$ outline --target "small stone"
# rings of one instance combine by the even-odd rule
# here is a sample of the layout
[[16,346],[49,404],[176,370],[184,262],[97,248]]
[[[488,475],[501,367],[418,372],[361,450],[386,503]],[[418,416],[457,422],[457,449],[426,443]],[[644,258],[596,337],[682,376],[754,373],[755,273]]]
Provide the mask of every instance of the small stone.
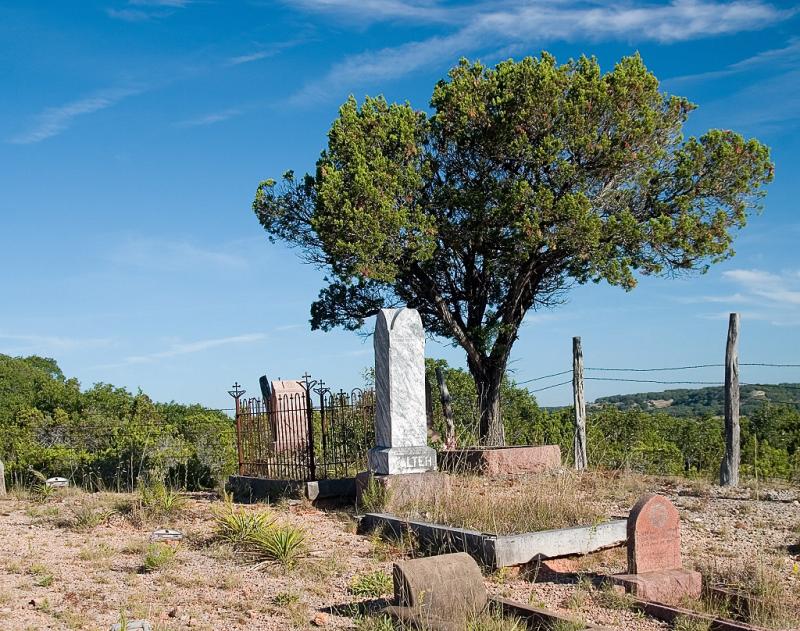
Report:
[[314,617],[311,623],[319,627],[327,625],[329,621],[328,619],[328,615],[322,612],[318,612]]
[[178,608],[176,607],[169,611],[167,615],[171,618],[176,618],[178,614]]

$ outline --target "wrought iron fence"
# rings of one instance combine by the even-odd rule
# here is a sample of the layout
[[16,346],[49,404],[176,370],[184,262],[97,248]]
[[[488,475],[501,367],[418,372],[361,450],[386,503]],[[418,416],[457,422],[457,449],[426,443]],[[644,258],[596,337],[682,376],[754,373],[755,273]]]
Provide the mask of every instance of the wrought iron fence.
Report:
[[240,475],[308,481],[352,476],[366,468],[366,452],[374,443],[374,421],[375,401],[374,392],[356,389],[348,393],[343,391],[334,392],[321,381],[313,381],[306,374],[303,381],[295,382],[299,387],[285,393],[270,392],[268,397],[242,399],[244,392],[237,384],[230,393],[236,401],[236,424]]

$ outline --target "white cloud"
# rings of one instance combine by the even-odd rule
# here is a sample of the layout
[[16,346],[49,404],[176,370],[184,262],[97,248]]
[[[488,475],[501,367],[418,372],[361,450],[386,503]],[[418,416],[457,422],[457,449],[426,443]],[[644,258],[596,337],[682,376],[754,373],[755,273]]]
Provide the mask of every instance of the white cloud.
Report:
[[174,9],[179,9],[184,8],[193,2],[193,0],[128,0],[127,7],[143,7],[141,8],[107,8],[106,13],[110,18],[133,22],[137,22],[166,17],[172,15]]
[[30,144],[37,143],[61,133],[70,127],[75,118],[100,111],[112,107],[128,97],[142,93],[146,88],[140,87],[120,87],[101,90],[82,98],[57,107],[47,108],[36,117],[36,123],[30,129],[11,138],[9,142],[17,144]]
[[242,114],[242,109],[238,108],[230,108],[219,112],[211,113],[194,118],[178,122],[176,125],[182,127],[193,127],[210,125],[228,120]]
[[459,14],[463,15],[467,10],[463,7],[453,7],[447,8],[434,1],[415,0],[283,0],[292,8],[333,15],[340,18],[365,22],[376,22],[390,20],[410,20],[420,22],[449,22],[457,19]]
[[739,269],[723,272],[723,277],[740,285],[747,292],[778,305],[800,307],[800,285],[797,281],[797,272],[791,272],[780,275],[760,270],[754,270]]
[[262,333],[254,333],[220,338],[215,338],[183,343],[178,343],[172,344],[167,350],[147,354],[130,356],[126,357],[122,365],[151,363],[159,359],[170,358],[178,356],[203,352],[215,348],[226,346],[257,342],[266,338],[266,335]]
[[0,352],[11,355],[38,354],[48,355],[70,351],[108,347],[113,341],[109,338],[82,338],[46,335],[24,334],[10,334],[0,333],[0,341],[2,345]]
[[[341,90],[352,90],[354,86],[404,76],[422,68],[451,62],[454,57],[477,52],[491,46],[492,50],[517,45],[534,46],[550,41],[586,38],[597,40],[615,40],[635,38],[639,41],[673,42],[761,28],[786,18],[792,12],[779,10],[771,5],[758,1],[674,0],[667,5],[637,4],[619,2],[609,5],[575,2],[533,3],[521,6],[483,5],[458,8],[462,15],[467,16],[463,26],[451,34],[354,55],[334,65],[323,78],[306,86],[292,98],[293,102],[316,100],[330,96],[340,97]],[[329,2],[306,0],[300,4],[308,8],[328,7],[342,11],[354,11],[355,2]]]
[[201,266],[225,269],[242,269],[248,266],[247,260],[234,248],[214,248],[198,245],[188,241],[151,238],[131,238],[123,243],[110,253],[111,262],[121,265],[137,267],[152,271],[171,272],[192,270]]
[[722,272],[723,279],[737,286],[737,291],[731,296],[706,296],[697,301],[722,304],[730,304],[732,308],[724,311],[700,314],[700,317],[707,319],[724,319],[736,305],[746,305],[746,309],[740,313],[743,319],[764,321],[776,326],[800,326],[800,272],[794,270],[775,273],[757,269],[735,269]]
[[762,51],[750,57],[731,64],[724,68],[719,70],[693,74],[676,77],[666,80],[669,84],[675,84],[699,81],[707,81],[732,76],[767,66],[771,68],[779,67],[794,66],[800,61],[800,38],[793,38],[784,46]]

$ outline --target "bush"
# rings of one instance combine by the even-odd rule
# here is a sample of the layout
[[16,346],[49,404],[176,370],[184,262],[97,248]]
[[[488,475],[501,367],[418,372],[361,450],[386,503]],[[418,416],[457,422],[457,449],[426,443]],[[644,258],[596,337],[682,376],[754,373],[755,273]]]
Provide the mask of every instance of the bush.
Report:
[[152,572],[163,569],[171,565],[174,561],[178,550],[177,546],[159,542],[149,544],[144,555],[142,567],[142,572]]
[[392,577],[385,572],[378,570],[371,572],[357,575],[349,582],[348,591],[352,594],[357,596],[377,598],[393,591],[393,582]]

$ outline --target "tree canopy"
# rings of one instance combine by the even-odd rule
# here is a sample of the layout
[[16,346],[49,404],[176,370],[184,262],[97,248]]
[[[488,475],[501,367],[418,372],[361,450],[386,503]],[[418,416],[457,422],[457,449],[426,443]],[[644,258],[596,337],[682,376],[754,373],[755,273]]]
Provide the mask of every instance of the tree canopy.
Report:
[[511,349],[527,311],[558,304],[571,284],[604,281],[628,290],[636,286],[636,274],[670,274],[699,270],[732,255],[733,231],[744,226],[774,174],[767,146],[731,131],[715,130],[685,140],[681,130],[694,106],[685,98],[663,93],[638,54],[621,59],[612,71],[603,74],[596,59],[584,57],[559,65],[552,55],[505,61],[492,68],[462,60],[434,89],[428,112],[368,96],[360,106],[352,96],[340,108],[314,172],[299,179],[289,170],[279,183],[270,178],[259,184],[253,207],[269,236],[298,247],[305,260],[327,270],[327,284],[311,307],[311,328],[359,328],[382,307],[406,304],[419,310],[427,330],[463,346],[481,403],[482,439],[492,445],[504,442],[498,396]]

